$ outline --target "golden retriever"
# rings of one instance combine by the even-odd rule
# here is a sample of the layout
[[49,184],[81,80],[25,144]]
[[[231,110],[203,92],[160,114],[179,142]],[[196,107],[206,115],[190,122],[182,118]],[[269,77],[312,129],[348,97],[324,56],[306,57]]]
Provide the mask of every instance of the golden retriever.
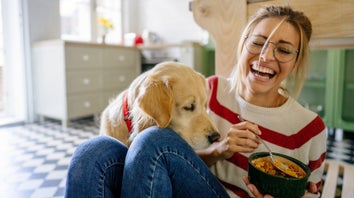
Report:
[[128,146],[139,132],[151,126],[157,126],[161,128],[169,127],[179,134],[190,145],[195,149],[205,148],[220,137],[206,111],[208,99],[208,89],[205,77],[188,66],[175,62],[163,62],[137,77],[126,90],[121,93],[106,107],[101,116],[100,134],[112,136]]

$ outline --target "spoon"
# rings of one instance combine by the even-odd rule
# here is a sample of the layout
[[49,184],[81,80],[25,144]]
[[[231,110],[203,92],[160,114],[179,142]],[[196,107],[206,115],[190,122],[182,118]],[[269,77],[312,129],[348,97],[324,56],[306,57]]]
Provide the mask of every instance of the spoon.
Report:
[[[284,158],[283,157],[281,161],[277,159],[276,158],[273,154],[270,148],[267,144],[258,134],[254,133],[264,146],[265,146],[269,153],[271,163],[279,170],[287,175],[291,176],[292,177],[298,178],[299,176],[295,173],[297,172],[291,171],[291,170],[287,165],[283,163],[283,161],[287,161],[288,165],[290,163],[296,164],[292,162],[291,161]],[[239,114],[238,116],[239,120],[243,122],[245,121]],[[278,156],[277,157],[278,159]]]

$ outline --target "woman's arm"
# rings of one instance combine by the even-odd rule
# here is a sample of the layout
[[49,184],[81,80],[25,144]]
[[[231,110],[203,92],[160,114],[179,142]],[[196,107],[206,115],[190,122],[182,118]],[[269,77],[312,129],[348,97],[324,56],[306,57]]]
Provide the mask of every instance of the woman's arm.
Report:
[[199,156],[209,167],[216,163],[216,162],[220,160],[227,159],[227,155],[222,155],[222,151],[220,151],[218,143],[213,143],[213,144],[208,147],[208,148],[201,150],[196,150],[196,152]]

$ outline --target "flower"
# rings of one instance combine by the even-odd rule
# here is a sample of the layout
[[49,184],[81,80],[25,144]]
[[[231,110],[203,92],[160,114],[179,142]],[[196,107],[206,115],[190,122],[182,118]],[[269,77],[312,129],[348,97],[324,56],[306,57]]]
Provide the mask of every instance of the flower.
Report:
[[108,31],[113,29],[114,27],[112,23],[107,18],[101,17],[102,18],[98,18],[100,19],[98,20],[101,25],[102,25],[104,32],[104,33],[108,33]]

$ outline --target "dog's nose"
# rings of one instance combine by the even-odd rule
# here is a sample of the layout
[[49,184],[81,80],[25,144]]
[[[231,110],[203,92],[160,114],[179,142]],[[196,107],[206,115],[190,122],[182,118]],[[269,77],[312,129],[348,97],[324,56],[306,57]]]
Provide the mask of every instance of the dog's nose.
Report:
[[211,144],[216,141],[220,138],[220,134],[216,132],[211,133],[213,134],[208,135],[208,140]]

